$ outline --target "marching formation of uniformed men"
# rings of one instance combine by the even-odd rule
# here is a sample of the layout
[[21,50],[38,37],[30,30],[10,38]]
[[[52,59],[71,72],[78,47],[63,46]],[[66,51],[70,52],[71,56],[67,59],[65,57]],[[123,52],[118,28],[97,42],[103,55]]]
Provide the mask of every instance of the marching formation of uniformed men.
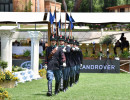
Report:
[[73,39],[67,38],[64,36],[60,35],[60,36],[53,35],[50,37],[51,45],[46,50],[46,57],[45,62],[47,65],[47,71],[48,89],[47,96],[52,96],[52,81],[55,76],[55,95],[57,95],[60,91],[64,91],[64,92],[68,89],[69,85],[71,88],[75,82],[75,85],[78,81],[79,80],[80,68],[82,65],[82,52],[79,48],[79,42]]

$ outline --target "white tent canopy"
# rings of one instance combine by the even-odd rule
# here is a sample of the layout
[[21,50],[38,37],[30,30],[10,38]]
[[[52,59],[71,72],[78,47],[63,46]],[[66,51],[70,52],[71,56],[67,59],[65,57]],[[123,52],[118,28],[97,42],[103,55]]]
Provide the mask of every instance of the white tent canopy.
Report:
[[[72,12],[71,14],[72,16],[76,23],[130,23],[130,13],[80,13],[82,12],[78,13],[74,13]],[[47,17],[47,19],[43,21],[43,20],[45,13],[43,12],[1,12],[0,15],[0,23],[5,22],[23,22],[24,23],[28,22],[32,23],[36,22],[36,23],[40,22],[42,23],[49,22],[49,16],[50,16],[48,12]],[[60,13],[61,15],[61,22],[64,23],[65,23],[65,13],[61,12],[63,13],[57,12],[56,17],[57,15],[57,23],[60,19]],[[70,13],[68,13],[69,14],[70,16]]]

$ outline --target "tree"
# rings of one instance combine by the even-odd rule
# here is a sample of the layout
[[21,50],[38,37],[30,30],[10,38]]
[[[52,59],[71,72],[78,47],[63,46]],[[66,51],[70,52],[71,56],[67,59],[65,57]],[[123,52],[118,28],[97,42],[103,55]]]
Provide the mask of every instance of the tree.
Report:
[[74,7],[73,8],[73,12],[78,12],[81,4],[82,0],[75,0]]
[[65,11],[67,11],[67,7],[66,2],[65,0],[62,0],[63,6]]

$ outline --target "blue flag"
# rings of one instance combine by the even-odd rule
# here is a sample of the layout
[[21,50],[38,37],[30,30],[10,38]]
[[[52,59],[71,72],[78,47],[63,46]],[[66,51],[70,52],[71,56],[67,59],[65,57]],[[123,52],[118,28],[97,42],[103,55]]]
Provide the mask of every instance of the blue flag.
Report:
[[75,22],[71,15],[70,14],[70,18],[67,12],[66,14],[66,20],[70,22],[70,29],[72,30],[74,26],[73,23],[74,22]]
[[70,22],[71,27],[69,28],[72,30],[74,26],[72,22]]
[[67,12],[66,15],[66,20],[69,21],[70,21],[70,18]]
[[61,18],[58,23],[59,28],[61,29]]
[[71,17],[73,16],[70,16],[70,20],[73,22],[75,22],[73,18]]
[[51,12],[50,11],[50,16],[49,20],[51,24],[53,24],[55,17],[55,13],[54,13],[53,17]]
[[49,20],[51,24],[53,24],[53,20],[52,22],[53,17],[51,12],[50,11],[50,16]]
[[73,23],[74,22],[75,22],[73,18],[72,17],[71,15],[69,19],[70,19],[70,25],[71,25],[70,29],[72,30],[74,26]]

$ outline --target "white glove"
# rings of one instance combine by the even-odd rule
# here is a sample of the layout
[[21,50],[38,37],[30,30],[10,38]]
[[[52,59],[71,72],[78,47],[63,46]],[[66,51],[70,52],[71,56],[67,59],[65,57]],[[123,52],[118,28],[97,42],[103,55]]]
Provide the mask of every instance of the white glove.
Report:
[[63,67],[66,67],[66,63],[63,63]]
[[70,47],[70,45],[66,45],[69,47]]
[[72,48],[73,51],[75,51],[75,48]]
[[77,47],[75,47],[76,51],[78,51],[80,49]]
[[47,64],[45,64],[44,67],[44,69],[48,70],[47,69]]
[[56,50],[58,50],[58,46],[57,45]]
[[82,64],[80,64],[81,69],[82,68]]
[[66,52],[66,47],[64,47],[63,50],[63,52]]

